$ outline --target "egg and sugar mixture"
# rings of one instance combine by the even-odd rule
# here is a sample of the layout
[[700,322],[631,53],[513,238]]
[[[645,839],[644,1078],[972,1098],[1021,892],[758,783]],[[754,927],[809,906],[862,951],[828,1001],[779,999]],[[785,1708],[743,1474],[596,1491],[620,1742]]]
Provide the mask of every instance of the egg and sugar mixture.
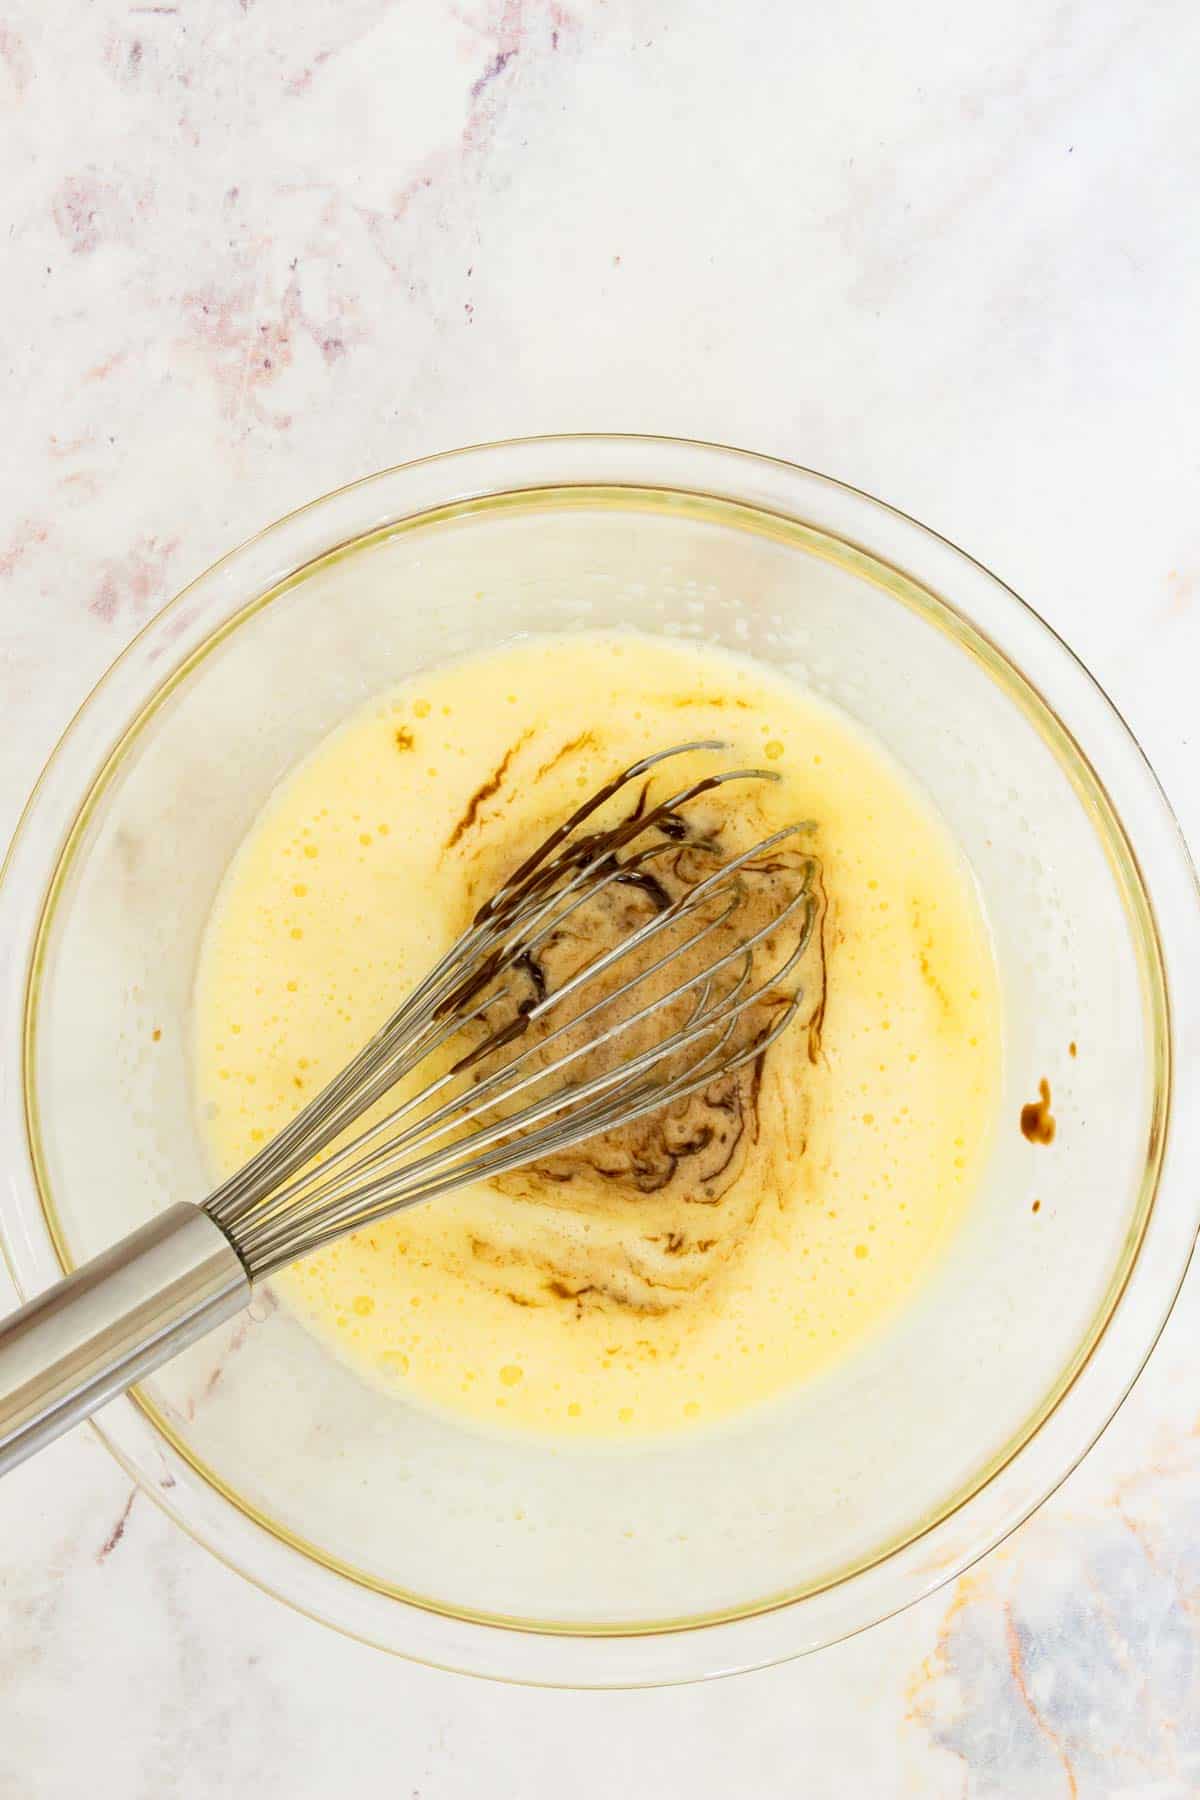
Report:
[[628,883],[556,941],[526,979],[553,992],[591,955],[776,829],[803,820],[805,829],[753,872],[737,929],[752,932],[806,882],[812,901],[807,941],[788,986],[800,992],[798,1015],[766,1052],[662,1114],[405,1212],[340,1241],[272,1277],[277,1297],[341,1359],[401,1396],[477,1422],[575,1437],[641,1436],[716,1421],[815,1376],[910,1299],[968,1203],[978,1178],[998,1089],[1000,1024],[996,971],[972,877],[946,829],[899,769],[843,716],[759,665],[710,649],[626,634],[530,640],[431,672],[374,702],[326,739],[272,796],[228,869],[207,930],[197,977],[195,1059],[200,1116],[218,1177],[240,1166],[341,1069],[545,835],[623,767],[677,742],[721,738],[729,751],[687,753],[648,775],[642,804],[651,805],[717,767],[766,766],[777,782],[737,782],[702,796],[666,827],[645,879]]

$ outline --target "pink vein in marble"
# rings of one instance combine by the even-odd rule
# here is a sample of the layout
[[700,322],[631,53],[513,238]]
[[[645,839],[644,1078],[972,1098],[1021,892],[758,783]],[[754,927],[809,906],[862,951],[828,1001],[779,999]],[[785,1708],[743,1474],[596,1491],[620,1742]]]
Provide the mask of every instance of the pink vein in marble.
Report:
[[126,551],[103,564],[89,603],[89,612],[105,623],[113,622],[120,610],[127,607],[136,614],[143,615],[163,604],[172,590],[167,569],[179,545],[178,538],[163,540],[145,535]]

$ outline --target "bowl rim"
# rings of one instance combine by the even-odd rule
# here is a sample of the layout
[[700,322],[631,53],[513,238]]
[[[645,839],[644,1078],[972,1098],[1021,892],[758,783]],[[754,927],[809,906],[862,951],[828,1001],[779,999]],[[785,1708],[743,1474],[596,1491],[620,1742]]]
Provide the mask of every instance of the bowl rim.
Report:
[[[1200,1202],[1193,1202],[1191,1220],[1173,1233],[1166,1260],[1173,1268],[1159,1274],[1155,1295],[1145,1297],[1138,1345],[1124,1358],[1116,1388],[1073,1436],[1071,1452],[999,1513],[965,1548],[910,1569],[905,1591],[890,1604],[882,1593],[856,1617],[809,1621],[785,1632],[743,1629],[813,1609],[812,1602],[873,1572],[870,1567],[819,1593],[769,1601],[740,1616],[623,1633],[571,1634],[506,1621],[502,1624],[429,1608],[424,1602],[374,1594],[388,1606],[441,1622],[448,1630],[380,1634],[378,1626],[357,1609],[330,1608],[327,1598],[296,1582],[286,1560],[256,1556],[207,1508],[195,1506],[196,1493],[188,1483],[186,1503],[171,1497],[181,1482],[167,1447],[124,1428],[138,1408],[132,1397],[118,1402],[94,1428],[131,1477],[196,1538],[242,1574],[310,1615],[363,1639],[438,1666],[460,1668],[501,1678],[561,1685],[625,1686],[692,1679],[776,1661],[849,1635],[897,1611],[958,1574],[1010,1532],[1065,1479],[1118,1410],[1153,1349],[1182,1282],[1200,1219]],[[531,481],[508,479],[465,494],[454,473],[512,458],[539,466],[576,455],[599,466],[608,460],[672,458],[732,479],[735,470],[744,477],[741,492],[663,482],[663,469],[647,466],[640,479],[600,480],[598,486],[647,488],[743,506],[762,516],[774,509],[745,494],[757,478],[764,487],[837,499],[865,526],[899,528],[899,548],[939,549],[946,568],[971,571],[1032,627],[1035,640],[1045,642],[1114,736],[1128,776],[1156,825],[1155,895],[1151,896],[1119,808],[1109,801],[1143,895],[1160,956],[1163,952],[1161,894],[1168,901],[1171,956],[1162,959],[1200,972],[1200,895],[1181,830],[1144,751],[1108,696],[1060,635],[1002,581],[947,538],[854,486],[780,459],[730,447],[648,434],[563,434],[510,440],[441,452],[363,477],[289,512],[231,550],[193,580],[144,625],[92,689],[62,733],[27,801],[0,871],[0,917],[4,919],[39,810],[78,733],[127,670],[154,640],[195,637],[196,617],[188,618],[188,602],[229,580],[259,550],[270,551],[296,527],[336,513],[345,500],[368,499],[381,488],[421,475],[448,473],[450,493],[442,504],[451,512],[464,502],[492,504],[501,496],[529,493]],[[68,859],[75,826],[135,726],[200,649],[311,566],[311,557],[298,562],[283,556],[286,567],[266,589],[259,583],[214,631],[204,627],[191,650],[153,681],[99,765],[89,764],[92,774],[65,838],[53,850],[54,881]],[[930,579],[825,523],[816,529],[892,569],[967,623],[1034,694],[1074,744],[1070,729],[1020,665]],[[7,1206],[0,1216],[0,1243],[19,1292],[25,1295],[40,1283],[46,1260],[14,1225]],[[1015,1461],[1040,1440],[1064,1393],[1015,1448],[954,1510],[958,1514],[996,1484]],[[1146,1245],[1135,1245],[1127,1276],[1072,1384],[1088,1368],[1124,1303]],[[1169,1137],[1181,1110],[1174,1108],[1175,1119],[1162,1118],[1158,1178],[1153,1181],[1142,1237],[1156,1211],[1154,1197],[1161,1189]],[[373,532],[388,532],[402,522],[424,523],[437,509],[426,503],[379,520]],[[677,1645],[687,1639],[699,1654],[625,1654],[627,1646]],[[373,528],[360,525],[349,538],[328,542],[320,557],[369,541]],[[40,922],[29,944],[30,964],[24,986],[28,1004],[34,994],[32,958],[42,936]],[[1180,1026],[1171,1019],[1170,996],[1179,987],[1167,977],[1164,986],[1165,1023],[1172,1039]],[[534,486],[575,490],[594,484],[561,475]],[[53,1241],[51,1210],[45,1195],[35,1189],[44,1229]],[[1107,799],[1105,782],[1077,742],[1074,750]],[[277,1534],[275,1526],[255,1521],[243,1506],[242,1521],[252,1532]],[[49,911],[54,882],[38,895],[38,921]],[[924,1540],[950,1521],[944,1512],[918,1534]],[[14,966],[26,947],[18,934],[6,954]],[[1168,1044],[1164,1106],[1168,1112],[1172,1085]],[[325,1573],[343,1584],[353,1573],[326,1567]],[[788,509],[780,514],[794,524],[804,524],[804,515]],[[1200,1131],[1185,1133],[1193,1150],[1200,1148]],[[221,1505],[238,1506],[237,1498],[223,1489]],[[508,1653],[515,1639],[527,1649],[515,1658]],[[157,1430],[143,1413],[139,1422],[157,1438]],[[284,1544],[293,1556],[304,1553]]]

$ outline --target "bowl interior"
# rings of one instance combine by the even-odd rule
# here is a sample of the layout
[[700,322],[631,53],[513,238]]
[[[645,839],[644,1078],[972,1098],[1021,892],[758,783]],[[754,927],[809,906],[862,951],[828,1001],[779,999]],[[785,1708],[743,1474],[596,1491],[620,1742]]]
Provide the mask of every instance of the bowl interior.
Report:
[[[1123,1287],[1151,1206],[1166,1093],[1165,1004],[1145,895],[1101,785],[1035,689],[951,604],[837,535],[752,507],[650,487],[528,489],[452,506],[358,537],[253,598],[178,668],[126,731],[76,822],[44,915],[28,1015],[27,1084],[39,1179],[63,1259],[80,1261],[176,1198],[199,1199],[211,1185],[193,1114],[189,1008],[201,933],[224,867],[274,785],[327,731],[366,698],[432,664],[524,634],[617,627],[706,640],[763,659],[843,709],[884,743],[938,806],[971,861],[993,932],[1005,1006],[1004,1091],[979,1201],[914,1305],[822,1380],[713,1434],[620,1449],[569,1449],[488,1436],[381,1396],[333,1361],[265,1294],[252,1314],[171,1364],[141,1390],[157,1426],[208,1481],[299,1552],[372,1588],[462,1616],[586,1634],[640,1630],[730,1617],[826,1588],[898,1550],[959,1505],[1020,1448],[1084,1364]],[[1018,1116],[1046,1077],[1059,1127],[1052,1147],[1027,1143]]]

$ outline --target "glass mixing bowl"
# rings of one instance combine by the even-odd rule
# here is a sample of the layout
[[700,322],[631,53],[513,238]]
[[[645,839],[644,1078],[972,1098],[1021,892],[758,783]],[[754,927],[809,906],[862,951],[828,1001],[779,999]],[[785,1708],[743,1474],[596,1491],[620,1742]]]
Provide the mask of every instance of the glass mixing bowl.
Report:
[[[622,626],[725,645],[769,662],[860,720],[932,795],[972,862],[994,933],[1005,1004],[1004,1086],[989,1167],[974,1209],[911,1307],[822,1379],[717,1431],[611,1449],[519,1442],[435,1417],[362,1385],[264,1294],[246,1316],[104,1410],[99,1431],[135,1479],[198,1539],[263,1587],[348,1633],[428,1662],[512,1679],[581,1685],[654,1683],[726,1672],[796,1654],[861,1628],[930,1591],[1003,1536],[1064,1477],[1118,1407],[1154,1342],[1185,1272],[1200,1208],[1200,1040],[1196,1008],[1169,1004],[1200,991],[1200,928],[1193,875],[1174,820],[1137,744],[1070,650],[1000,582],[944,540],[876,501],[813,473],[730,450],[669,440],[571,437],[474,448],[368,478],[283,520],[215,566],[157,616],[102,682],[64,736],[24,815],[0,890],[5,1248],[26,1297],[172,1201],[208,1190],[189,1065],[191,990],[202,926],[228,860],[275,783],[351,708],[425,666],[523,634]],[[1025,1141],[1018,1116],[1047,1077],[1059,1131],[1050,1147]]]

